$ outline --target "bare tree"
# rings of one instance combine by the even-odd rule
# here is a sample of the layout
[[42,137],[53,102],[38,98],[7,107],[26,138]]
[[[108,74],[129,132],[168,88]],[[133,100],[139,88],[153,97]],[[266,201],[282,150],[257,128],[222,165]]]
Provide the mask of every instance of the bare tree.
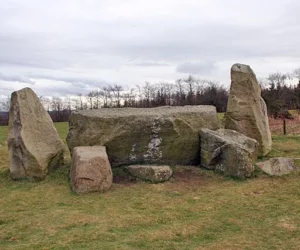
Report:
[[117,104],[116,106],[119,108],[121,106],[120,102],[121,98],[121,91],[123,91],[123,87],[121,85],[115,84],[115,85],[110,87],[115,99]]
[[172,103],[171,96],[172,98],[172,93],[174,89],[174,84],[170,83],[164,83],[165,93],[166,101],[166,105],[169,105],[169,107]]
[[143,100],[143,93],[142,95],[141,87],[138,85],[136,85],[136,87],[138,92],[138,96],[137,100],[136,105],[141,104]]
[[101,105],[101,100],[104,96],[104,92],[99,90],[99,89],[95,91],[94,92],[94,98],[95,96],[94,107],[95,109],[99,109]]
[[58,111],[58,112],[62,110],[63,110],[63,102],[61,98],[57,97],[52,97],[51,106],[53,111]]
[[143,87],[143,94],[145,98],[145,105],[146,107],[150,107],[150,100],[152,91],[150,82],[146,81]]
[[52,104],[50,98],[42,96],[40,96],[39,99],[41,103],[47,111],[50,111],[51,109]]
[[196,79],[190,75],[188,78],[184,79],[184,81],[187,87],[187,104],[191,105],[194,104],[194,100],[193,99],[195,87]]
[[11,100],[10,96],[7,96],[7,97],[1,100],[0,105],[0,111],[5,111],[5,112],[9,111],[10,107],[10,104]]
[[84,108],[83,98],[83,94],[82,93],[78,93],[80,94],[77,94],[79,102],[79,106],[78,109],[83,110]]
[[300,85],[300,68],[298,68],[294,70],[292,74],[293,77],[297,78],[297,79]]
[[92,91],[88,93],[87,97],[90,107],[90,109],[93,109],[94,104],[93,106],[93,100],[95,96],[95,95],[94,91]]
[[289,74],[279,73],[281,72],[275,72],[277,73],[273,73],[269,74],[268,78],[267,79],[270,83],[271,87],[273,85],[279,89],[280,88],[284,85],[286,80],[289,78]]
[[130,107],[134,106],[136,102],[136,96],[135,89],[133,88],[131,88],[129,93],[126,94],[127,98],[127,100],[126,105]]
[[67,110],[71,111],[72,107],[72,100],[69,94],[68,96],[64,98],[64,102]]
[[184,85],[184,81],[181,79],[179,79],[175,81],[176,86],[177,90],[177,101],[180,106],[185,104],[185,98]]
[[108,97],[110,101],[109,107],[114,107],[114,98],[113,91],[113,87],[112,85],[108,85],[107,90]]
[[257,79],[259,84],[261,87],[261,89],[263,89],[267,88],[268,84],[269,86],[268,79],[264,78],[260,77],[262,78],[259,78]]
[[110,91],[108,87],[104,87],[103,89],[104,99],[104,108],[108,107],[108,99],[110,95]]

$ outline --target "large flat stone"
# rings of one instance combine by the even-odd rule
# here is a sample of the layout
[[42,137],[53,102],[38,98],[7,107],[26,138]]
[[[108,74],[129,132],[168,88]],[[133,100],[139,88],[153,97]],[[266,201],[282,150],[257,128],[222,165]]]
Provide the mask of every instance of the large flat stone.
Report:
[[186,106],[184,107],[164,107],[145,109],[130,108],[112,109],[105,109],[73,112],[70,118],[70,128],[67,140],[70,150],[77,146],[98,145],[106,146],[111,165],[114,167],[122,165],[127,165],[144,163],[149,164],[169,165],[178,164],[186,165],[199,164],[200,160],[199,149],[199,133],[202,128],[208,128],[216,131],[220,126],[215,107],[211,106]]

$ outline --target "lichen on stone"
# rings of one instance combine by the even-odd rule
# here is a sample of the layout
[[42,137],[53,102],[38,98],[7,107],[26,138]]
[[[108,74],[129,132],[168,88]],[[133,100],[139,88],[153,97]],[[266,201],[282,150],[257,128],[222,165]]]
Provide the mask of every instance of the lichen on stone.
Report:
[[153,161],[153,162],[157,161],[162,158],[162,152],[159,147],[162,142],[162,137],[160,137],[159,133],[161,130],[161,125],[163,125],[165,120],[156,118],[153,121],[151,128],[152,129],[150,137],[150,141],[148,144],[148,148],[146,153],[144,156],[145,161]]

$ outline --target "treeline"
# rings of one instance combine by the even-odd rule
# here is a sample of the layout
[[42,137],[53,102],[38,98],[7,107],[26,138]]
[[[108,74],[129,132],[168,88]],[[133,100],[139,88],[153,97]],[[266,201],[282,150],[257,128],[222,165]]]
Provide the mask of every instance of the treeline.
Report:
[[110,108],[132,107],[141,108],[148,108],[168,105],[169,106],[200,105],[214,105],[219,112],[224,112],[226,109],[228,97],[228,90],[222,86],[217,82],[197,78],[190,76],[185,79],[178,79],[173,83],[167,82],[153,83],[147,82],[142,86],[137,86],[129,90],[124,88],[120,85],[113,85],[105,87],[103,89],[92,91],[86,95],[78,94],[77,98],[73,98],[73,105],[74,109],[79,110],[89,109]]
[[292,115],[287,110],[300,110],[300,68],[296,70],[291,74],[287,73],[281,73],[279,72],[270,74],[266,79],[261,82],[262,88],[262,96],[265,101],[267,105],[269,115],[273,116],[275,118],[286,118],[293,119]]
[[[228,97],[228,90],[218,82],[204,79],[200,79],[189,75],[187,78],[179,79],[173,82],[164,82],[154,83],[146,82],[141,86],[138,85],[131,89],[127,89],[120,85],[116,84],[103,87],[85,94],[81,92],[75,96],[59,97],[48,97],[40,96],[39,99],[54,121],[67,121],[72,110],[82,110],[106,108],[120,108],[125,107],[148,108],[168,105],[169,106],[200,105],[211,105],[215,106],[218,112],[226,112]],[[9,97],[4,101],[0,105],[0,110],[9,110]],[[2,123],[7,123],[7,121],[2,121]]]
[[[67,122],[69,119],[70,114],[71,116],[71,111],[69,110],[63,110],[59,112],[55,111],[48,111],[49,114],[53,122]],[[6,126],[8,125],[9,117],[9,113],[7,110],[6,112],[0,111],[0,126]]]
[[[189,75],[187,78],[179,79],[173,82],[164,82],[154,83],[146,82],[142,85],[129,89],[117,84],[113,85],[109,85],[87,93],[80,93],[75,96],[59,97],[46,97],[40,96],[40,100],[54,121],[68,121],[70,113],[74,110],[81,110],[107,108],[120,108],[125,107],[148,108],[168,105],[171,106],[197,105],[211,105],[215,106],[218,112],[226,112],[228,97],[228,90],[218,82],[204,79],[200,79]],[[295,109],[300,110],[300,68],[291,73],[282,73],[278,72],[270,74],[267,78],[259,79],[262,89],[262,96],[266,102],[268,109],[268,114],[276,118],[292,118],[288,110]],[[0,101],[0,110],[5,111],[9,110],[9,99]],[[3,113],[0,116],[0,124],[7,124],[7,114]]]
[[51,97],[39,97],[42,103],[48,111],[54,112],[58,118],[61,111],[68,110],[82,110],[106,108],[120,108],[125,107],[148,108],[168,105],[169,106],[200,105],[214,105],[217,109],[218,112],[225,112],[226,110],[228,98],[228,90],[218,82],[202,79],[200,79],[190,76],[184,79],[177,79],[174,83],[166,82],[153,83],[145,82],[144,85],[135,87],[130,89],[126,89],[120,85],[109,85],[97,90],[92,91],[86,94],[80,93],[76,96],[70,96],[63,98]]

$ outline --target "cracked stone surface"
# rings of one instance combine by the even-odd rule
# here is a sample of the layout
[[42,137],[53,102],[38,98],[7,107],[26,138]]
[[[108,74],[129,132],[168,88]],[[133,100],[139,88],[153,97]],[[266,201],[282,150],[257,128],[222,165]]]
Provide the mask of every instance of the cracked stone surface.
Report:
[[26,88],[12,93],[11,100],[11,106],[9,115],[8,138],[8,146],[10,158],[10,174],[13,179],[21,179],[25,178],[32,179],[43,179],[49,172],[63,163],[63,156],[65,147],[57,132],[53,123],[49,115],[45,110],[35,93],[30,88]]
[[237,177],[243,179],[251,176],[254,170],[254,165],[257,157],[258,151],[258,145],[257,141],[235,131],[226,129],[221,129],[214,131],[207,129],[202,129],[200,135],[201,139],[201,165],[206,168],[213,170],[217,170],[222,172],[226,175]]
[[107,190],[111,187],[113,178],[111,167],[108,158],[105,147],[101,146],[83,146],[81,147],[75,147],[72,154],[72,162],[70,174],[71,185],[73,191],[79,194],[94,192],[103,192]]

